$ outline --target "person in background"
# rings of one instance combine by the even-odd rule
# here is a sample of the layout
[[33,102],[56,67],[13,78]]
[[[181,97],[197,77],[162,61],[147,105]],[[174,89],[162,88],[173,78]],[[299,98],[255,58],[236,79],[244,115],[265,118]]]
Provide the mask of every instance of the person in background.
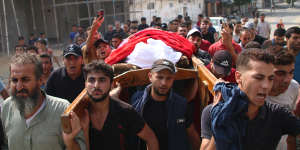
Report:
[[113,31],[113,35],[116,33],[120,34],[122,38],[122,39],[126,38],[126,35],[124,31],[121,27],[121,25],[119,21],[115,21],[115,29]]
[[[0,94],[3,100],[4,100],[9,97],[9,94],[5,87],[5,86],[1,79],[0,80]],[[1,139],[0,142],[1,144]]]
[[16,45],[15,48],[15,54],[17,55],[25,53],[25,48],[24,47],[20,45]]
[[188,32],[187,25],[185,23],[181,23],[183,24],[180,24],[179,28],[178,26],[177,34],[183,36],[185,39],[186,37]]
[[236,22],[236,24],[234,26],[233,35],[233,39],[236,43],[240,43],[240,32],[242,29],[242,25],[240,21]]
[[29,46],[33,46],[35,42],[37,39],[38,38],[36,38],[34,33],[30,33],[29,40],[28,39],[28,44]]
[[239,44],[242,49],[243,50],[244,50],[246,45],[252,40],[251,35],[251,33],[249,29],[245,28],[243,28],[240,32],[240,43]]
[[130,35],[134,34],[138,32],[138,28],[134,26],[132,26],[131,28],[130,26],[129,35]]
[[111,47],[112,45],[113,49],[117,49],[120,44],[121,44],[123,40],[121,35],[117,33],[115,33],[112,38],[111,43]]
[[138,27],[138,30],[142,30],[148,28],[149,26],[146,22],[146,18],[144,17],[141,18],[141,23]]
[[168,28],[169,26],[168,31],[173,32],[175,32],[176,34],[178,27],[178,23],[179,25],[178,20],[175,19],[169,22],[169,24]]
[[132,22],[131,20],[131,25],[129,26],[133,26],[138,27],[138,21],[137,20],[133,20]]
[[23,36],[19,36],[21,37],[18,37],[18,41],[17,45],[24,47],[25,50],[28,46],[25,44],[25,40]]
[[104,35],[104,39],[108,41],[109,43],[111,41],[113,33],[113,25],[112,24],[108,24],[107,29],[107,30]]
[[273,39],[269,40],[267,40],[263,43],[263,47],[275,46],[276,45],[283,47],[286,45],[285,36],[286,30],[281,28],[279,28],[274,31]]
[[43,89],[44,90],[49,77],[53,70],[53,66],[51,56],[47,54],[40,54],[39,57],[39,59],[42,64],[42,68],[43,70],[41,78],[42,80],[41,85],[41,89]]
[[152,27],[156,24],[156,16],[152,16],[152,20],[150,24],[151,28]]
[[83,26],[78,26],[77,29],[77,33],[75,35],[74,39],[77,39],[75,38],[79,36],[85,39],[87,38],[87,32],[86,34],[85,30]]
[[85,45],[85,39],[82,37],[81,36],[77,36],[75,39],[74,45],[75,44],[81,47],[83,46],[84,43]]
[[203,18],[203,16],[204,15],[200,14],[199,13],[198,18],[196,25],[200,28]]
[[249,29],[251,33],[251,37],[252,41],[258,42],[261,46],[263,44],[266,39],[267,41],[267,39],[259,35],[257,35],[256,30],[254,23],[249,22],[244,26]]
[[80,47],[76,45],[72,44],[70,44],[63,52],[63,57],[64,67],[61,67],[53,71],[49,77],[45,88],[46,93],[50,95],[68,100],[71,104],[84,88],[84,82],[83,67],[82,52]]
[[201,34],[202,32],[203,39],[204,39],[210,42],[211,43],[215,43],[214,34],[213,32],[209,32],[209,29],[208,31],[210,22],[208,19],[203,19],[205,20],[202,20],[200,28]]
[[265,14],[263,13],[261,14],[260,15],[260,22],[258,22],[256,30],[257,30],[257,34],[267,39],[270,39],[271,27],[269,23],[265,21]]
[[39,36],[38,40],[44,40],[46,42],[46,46],[48,44],[48,40],[45,33],[43,32],[41,32],[40,34],[40,38]]
[[77,25],[72,25],[70,35],[69,33],[70,43],[73,43],[75,39],[75,36],[77,32]]
[[185,21],[182,15],[178,15],[176,19],[177,19],[179,24],[185,23],[183,22]]
[[34,46],[29,46],[28,48],[27,46],[26,53],[30,53],[33,54],[38,55],[38,48]]

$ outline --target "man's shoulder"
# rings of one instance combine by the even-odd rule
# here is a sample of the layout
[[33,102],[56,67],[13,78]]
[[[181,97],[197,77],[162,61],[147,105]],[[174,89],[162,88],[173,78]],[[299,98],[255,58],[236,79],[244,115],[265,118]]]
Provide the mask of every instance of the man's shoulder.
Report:
[[12,97],[11,96],[9,97],[1,103],[1,111],[3,111],[4,109],[4,111],[13,105]]
[[50,76],[59,76],[63,75],[64,71],[65,71],[65,67],[61,67],[59,68],[58,68],[53,71]]
[[70,104],[67,100],[60,98],[48,95],[46,95],[46,97],[47,105],[53,109],[59,111],[59,112],[63,112]]

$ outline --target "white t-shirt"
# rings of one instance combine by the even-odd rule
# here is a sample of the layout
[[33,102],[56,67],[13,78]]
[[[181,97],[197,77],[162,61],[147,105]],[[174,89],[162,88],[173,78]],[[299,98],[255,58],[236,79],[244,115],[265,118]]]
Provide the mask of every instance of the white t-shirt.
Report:
[[[297,81],[293,79],[292,79],[290,84],[287,90],[283,93],[277,96],[268,96],[266,99],[267,101],[278,104],[284,107],[288,108],[288,110],[293,111],[296,107],[296,101],[297,101],[299,85]],[[279,142],[276,150],[285,150],[287,149],[287,145],[286,140],[288,135],[284,135]]]
[[279,104],[283,106],[288,108],[291,112],[292,111],[295,109],[296,105],[296,101],[297,101],[299,85],[297,81],[293,79],[292,79],[290,84],[287,90],[283,93],[277,96],[269,96],[265,99],[268,101],[274,103]]
[[263,37],[268,39],[270,35],[271,28],[269,23],[264,21],[265,22],[259,22],[257,26],[257,34]]

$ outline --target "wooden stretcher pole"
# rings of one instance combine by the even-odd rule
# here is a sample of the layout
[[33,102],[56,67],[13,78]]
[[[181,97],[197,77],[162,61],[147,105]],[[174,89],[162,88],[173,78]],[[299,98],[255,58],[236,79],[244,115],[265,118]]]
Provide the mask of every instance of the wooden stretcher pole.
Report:
[[192,61],[195,69],[197,70],[198,74],[199,81],[198,85],[199,84],[198,88],[200,96],[201,104],[200,109],[202,109],[209,104],[210,98],[210,92],[213,96],[214,95],[213,88],[216,83],[216,77],[209,71],[201,60],[197,58],[193,55],[192,57]]

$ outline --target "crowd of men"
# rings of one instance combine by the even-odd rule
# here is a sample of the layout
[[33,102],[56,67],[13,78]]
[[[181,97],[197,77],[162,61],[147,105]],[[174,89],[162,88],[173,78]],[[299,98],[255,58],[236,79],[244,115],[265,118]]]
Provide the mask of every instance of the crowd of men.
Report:
[[[176,150],[192,149],[197,150],[219,150],[248,149],[263,150],[267,149],[290,150],[300,148],[300,141],[297,137],[300,133],[300,98],[299,94],[300,70],[300,28],[296,26],[286,29],[281,26],[276,29],[272,39],[270,24],[265,21],[265,14],[260,14],[259,21],[251,22],[246,18],[236,22],[223,22],[221,31],[216,31],[208,17],[199,14],[195,26],[188,17],[179,16],[167,24],[161,22],[161,18],[153,16],[151,24],[147,24],[146,18],[142,17],[139,24],[137,20],[125,22],[122,26],[119,21],[107,26],[107,32],[102,34],[97,31],[105,20],[101,16],[94,19],[92,25],[86,29],[74,25],[70,34],[70,44],[63,51],[63,64],[60,68],[59,62],[48,45],[48,41],[43,32],[39,39],[31,35],[27,46],[23,37],[19,37],[15,50],[15,54],[11,59],[9,70],[10,75],[7,87],[0,81],[0,94],[5,100],[1,105],[0,144],[2,149],[18,150],[23,149],[92,149],[108,149],[119,150],[123,149]],[[147,77],[151,83],[143,87],[135,87],[125,103],[119,99],[122,88],[120,84],[113,82],[115,68],[103,62],[116,49],[120,48],[126,39],[138,32],[150,28],[168,31],[181,36],[191,43],[196,49],[194,55],[204,63],[207,68],[215,77],[219,79],[214,88],[215,92],[210,105],[204,108],[201,118],[201,133],[196,132],[197,125],[194,121],[194,103],[189,101],[190,98],[184,97],[172,88],[174,83],[178,64],[166,59],[158,59],[153,63]],[[60,116],[69,105],[80,93],[85,88],[90,102],[83,115],[79,117],[75,112],[71,112],[69,117],[73,132],[67,133],[62,131]],[[54,69],[52,61],[56,61],[59,68]],[[189,59],[183,55],[182,58]]]

